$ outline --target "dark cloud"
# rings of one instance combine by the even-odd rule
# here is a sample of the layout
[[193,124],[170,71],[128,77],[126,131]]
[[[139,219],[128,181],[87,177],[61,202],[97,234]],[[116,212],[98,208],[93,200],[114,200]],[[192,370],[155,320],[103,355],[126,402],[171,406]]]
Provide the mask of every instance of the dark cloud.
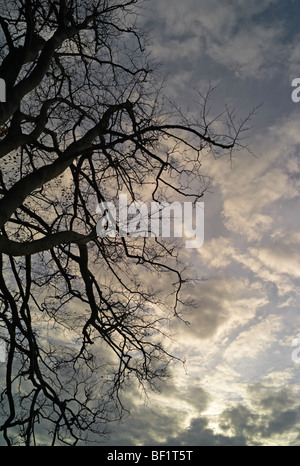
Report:
[[179,446],[189,445],[192,446],[246,446],[246,440],[244,436],[239,435],[232,437],[220,434],[215,433],[208,425],[208,419],[203,417],[199,418],[193,419],[189,428],[183,431],[175,437],[171,437],[167,440],[166,444],[172,446],[174,445]]
[[282,434],[290,431],[295,429],[295,427],[299,426],[300,417],[299,416],[299,408],[298,406],[297,411],[293,410],[288,410],[283,412],[273,413],[274,418],[269,421],[266,429],[262,433],[264,437],[271,438],[275,434]]
[[112,445],[154,445],[167,444],[166,439],[170,437],[176,439],[178,432],[186,432],[181,428],[190,411],[199,415],[208,408],[211,398],[209,394],[201,387],[200,381],[196,379],[191,382],[185,389],[178,389],[174,380],[163,384],[160,391],[160,397],[168,401],[168,403],[162,403],[153,400],[148,403],[140,397],[138,390],[132,391],[126,395],[126,404],[132,407],[131,415],[122,423],[118,426],[112,426],[113,432],[107,444]]
[[199,412],[203,412],[208,406],[211,399],[211,397],[204,389],[199,386],[192,386],[187,389],[186,394],[185,392],[181,393],[183,400],[187,402],[192,406],[193,406],[195,410]]
[[225,432],[230,431],[234,432],[234,436],[238,436],[242,435],[247,439],[251,433],[253,435],[256,431],[257,422],[259,418],[259,415],[253,413],[245,406],[240,404],[232,408],[225,410],[220,417],[220,426]]
[[248,389],[253,404],[255,404],[264,415],[260,417],[260,422],[258,428],[263,438],[271,438],[276,434],[282,434],[298,430],[300,426],[300,397],[298,393],[287,387],[274,391],[265,387],[261,384],[255,384]]
[[[214,430],[211,425],[209,416],[200,414],[192,418],[188,426],[184,428],[181,427],[184,410],[179,408],[162,408],[157,405],[141,406],[135,410],[134,416],[126,421],[124,425],[116,429],[108,443],[110,445],[121,445],[190,446],[263,446],[271,443],[277,445],[293,445],[297,443],[295,436],[300,427],[300,395],[289,389],[276,390],[260,384],[249,385],[247,392],[250,397],[242,403],[237,403],[224,409],[214,421],[218,420],[218,431]],[[210,396],[201,388],[196,386],[188,390],[182,400],[188,401],[200,410],[209,407]],[[171,392],[171,396],[176,395],[176,390]],[[290,433],[295,434],[290,438]],[[174,407],[176,405],[174,397]]]
[[[258,398],[258,407],[263,407],[260,409],[250,408],[242,404],[238,404],[230,408],[225,409],[221,414],[219,418],[219,427],[224,433],[215,432],[209,425],[209,417],[201,417],[193,419],[189,427],[178,434],[174,437],[168,437],[166,445],[217,446],[246,446],[265,445],[267,441],[274,439],[279,435],[283,438],[282,443],[287,445],[289,441],[287,441],[289,432],[297,432],[300,426],[300,397],[295,398],[295,394],[288,390],[281,390],[277,392],[269,391],[269,396],[263,395],[261,399]],[[285,409],[286,404],[290,404],[292,397],[294,398],[294,408]]]
[[260,444],[262,445],[268,440],[276,439],[279,433],[285,439],[290,432],[297,432],[300,426],[300,396],[289,388],[276,390],[266,387],[261,384],[254,384],[248,387],[248,392],[250,396],[251,406],[250,408],[240,404],[225,410],[220,417],[220,426],[225,431],[231,430],[235,436],[239,435],[243,435],[248,445]]
[[261,408],[265,412],[276,412],[284,410],[293,407],[297,401],[300,402],[299,396],[295,398],[295,393],[291,389],[286,387],[275,391],[267,387],[260,383],[256,383],[248,386],[248,391],[252,404],[256,405]]

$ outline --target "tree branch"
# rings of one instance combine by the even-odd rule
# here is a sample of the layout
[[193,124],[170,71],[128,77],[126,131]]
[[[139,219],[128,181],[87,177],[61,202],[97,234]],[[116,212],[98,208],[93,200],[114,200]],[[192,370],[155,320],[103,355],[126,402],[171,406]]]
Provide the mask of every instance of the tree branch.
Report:
[[97,237],[95,228],[89,235],[85,235],[72,231],[64,231],[51,234],[53,235],[48,235],[43,238],[30,242],[24,242],[22,243],[11,240],[1,234],[0,239],[0,252],[14,257],[28,256],[52,249],[55,247],[65,244],[71,244],[71,243],[84,245]]

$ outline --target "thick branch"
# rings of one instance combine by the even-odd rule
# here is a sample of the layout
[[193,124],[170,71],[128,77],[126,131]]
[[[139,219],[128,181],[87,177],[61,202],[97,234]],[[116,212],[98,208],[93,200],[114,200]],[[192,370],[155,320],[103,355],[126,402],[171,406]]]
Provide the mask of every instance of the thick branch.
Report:
[[2,227],[19,206],[21,206],[25,199],[33,192],[48,182],[56,178],[65,171],[82,152],[89,149],[93,141],[102,133],[107,129],[111,117],[115,112],[127,107],[127,103],[123,104],[110,106],[103,116],[99,124],[90,130],[79,140],[72,143],[65,151],[61,157],[51,164],[44,166],[32,173],[19,180],[7,193],[0,201],[0,227]]
[[64,231],[45,236],[46,237],[30,242],[26,242],[20,243],[9,239],[3,236],[0,236],[0,252],[8,255],[16,257],[27,256],[52,249],[57,246],[64,244],[68,244],[72,243],[77,244],[81,244],[83,245],[92,240],[96,238],[96,229],[88,235],[84,235],[74,231]]
[[48,40],[44,47],[35,67],[28,77],[24,79],[11,90],[8,89],[7,102],[0,105],[0,125],[5,124],[8,119],[13,115],[18,108],[23,97],[34,89],[42,80],[49,67],[54,53],[68,36],[67,31],[57,31],[52,38]]

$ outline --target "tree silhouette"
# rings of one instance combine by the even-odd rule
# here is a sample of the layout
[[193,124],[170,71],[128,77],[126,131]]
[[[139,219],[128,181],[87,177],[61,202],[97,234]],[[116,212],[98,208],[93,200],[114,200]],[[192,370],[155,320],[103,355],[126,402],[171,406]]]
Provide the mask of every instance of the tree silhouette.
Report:
[[223,128],[217,133],[217,120],[209,117],[208,108],[209,91],[199,103],[199,116],[191,118],[162,99],[155,64],[148,55],[143,32],[137,27],[139,0],[96,0],[80,2],[76,0],[9,0],[1,5],[0,77],[6,83],[6,102],[0,103],[1,140],[0,145],[0,323],[0,334],[7,344],[7,362],[0,366],[0,387],[1,391],[0,430],[7,445],[73,445],[106,435],[111,421],[121,419],[127,409],[122,402],[122,392],[138,381],[145,389],[156,387],[156,382],[168,376],[168,366],[174,358],[163,345],[169,318],[180,318],[185,307],[183,290],[191,278],[178,261],[178,244],[170,240],[163,241],[156,237],[136,238],[117,236],[98,237],[96,227],[99,216],[95,209],[99,202],[115,202],[121,192],[127,193],[131,202],[138,199],[158,201],[181,199],[195,202],[202,197],[210,182],[201,172],[201,156],[231,156],[233,150],[239,147],[246,121],[238,124],[229,108],[222,114]]

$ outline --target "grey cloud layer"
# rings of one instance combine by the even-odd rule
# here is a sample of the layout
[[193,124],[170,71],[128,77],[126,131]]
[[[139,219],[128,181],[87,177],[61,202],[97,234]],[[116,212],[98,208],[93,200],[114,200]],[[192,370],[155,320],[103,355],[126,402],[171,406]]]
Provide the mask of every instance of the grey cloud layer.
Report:
[[[154,44],[154,53],[165,62],[171,62],[180,59],[193,64],[204,54],[213,61],[231,70],[237,75],[244,78],[261,78],[270,77],[281,65],[281,60],[286,57],[286,47],[283,46],[282,41],[286,34],[286,22],[280,17],[275,18],[268,24],[263,15],[268,8],[278,4],[278,0],[255,1],[246,3],[238,0],[221,2],[217,0],[208,1],[190,0],[183,2],[173,0],[171,9],[169,2],[154,0],[151,4],[151,18],[156,28],[160,25],[160,34]],[[289,49],[289,55],[293,51]]]

